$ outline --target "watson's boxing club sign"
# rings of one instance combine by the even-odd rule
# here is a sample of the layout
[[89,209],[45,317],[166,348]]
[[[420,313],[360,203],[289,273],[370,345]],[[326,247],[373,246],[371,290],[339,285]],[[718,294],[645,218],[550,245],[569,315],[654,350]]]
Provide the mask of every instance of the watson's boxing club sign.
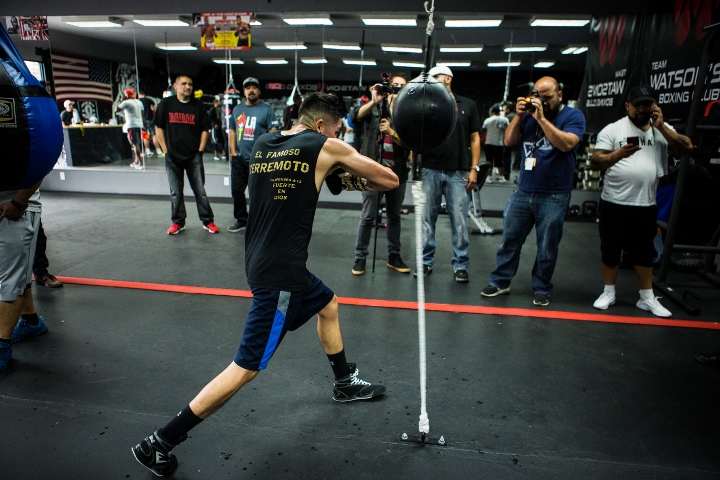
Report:
[[591,26],[586,73],[579,103],[586,116],[588,132],[597,133],[606,125],[626,115],[625,103],[629,89],[638,84],[651,85],[658,93],[658,102],[666,119],[678,119],[686,123],[696,81],[706,75],[710,84],[703,95],[700,114],[704,114],[707,104],[720,99],[720,45],[716,45],[711,52],[709,70],[703,73],[699,72],[700,56],[708,34],[701,29],[707,25],[720,22],[720,6],[705,0],[699,8],[690,10],[689,5],[694,2],[675,2],[674,13],[641,16],[625,15],[594,17]]

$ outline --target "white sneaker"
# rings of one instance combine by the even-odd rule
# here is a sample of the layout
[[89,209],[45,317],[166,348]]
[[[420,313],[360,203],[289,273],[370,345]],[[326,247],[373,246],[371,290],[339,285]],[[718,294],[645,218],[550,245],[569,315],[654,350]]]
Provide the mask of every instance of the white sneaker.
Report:
[[597,299],[592,306],[597,309],[605,310],[611,305],[615,304],[616,297],[614,293],[610,293],[604,291]]
[[220,159],[221,158],[216,155],[214,157],[215,162],[216,161],[219,161]]
[[669,317],[673,314],[659,303],[658,297],[651,297],[650,299],[646,299],[640,298],[636,304],[636,307],[640,309],[645,311],[649,311],[656,316],[661,317]]
[[485,183],[487,184],[491,184],[493,183],[493,179],[492,176],[487,176],[489,177],[486,177]]
[[498,183],[506,183],[507,181],[502,175],[500,178],[499,176]]

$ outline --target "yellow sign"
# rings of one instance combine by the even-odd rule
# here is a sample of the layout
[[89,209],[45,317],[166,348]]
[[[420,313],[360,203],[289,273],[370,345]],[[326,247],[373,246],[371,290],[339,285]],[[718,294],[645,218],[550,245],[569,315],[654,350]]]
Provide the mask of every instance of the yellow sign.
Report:
[[200,27],[200,42],[202,50],[251,50],[251,28],[250,24],[254,17],[254,13],[248,12],[223,12],[207,13],[202,13],[194,14],[194,26]]

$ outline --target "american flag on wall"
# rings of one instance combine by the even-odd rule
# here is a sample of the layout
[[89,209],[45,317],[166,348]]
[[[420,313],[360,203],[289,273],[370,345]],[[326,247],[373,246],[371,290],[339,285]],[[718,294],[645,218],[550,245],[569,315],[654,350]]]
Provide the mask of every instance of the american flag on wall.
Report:
[[53,53],[51,56],[56,97],[57,101],[72,100],[96,100],[113,103],[111,79],[111,62],[107,61],[78,57],[70,55]]

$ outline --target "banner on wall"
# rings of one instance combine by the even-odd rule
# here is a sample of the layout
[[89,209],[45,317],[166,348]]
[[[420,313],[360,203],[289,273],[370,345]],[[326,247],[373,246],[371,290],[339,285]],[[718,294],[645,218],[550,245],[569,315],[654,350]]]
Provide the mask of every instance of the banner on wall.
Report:
[[22,40],[49,40],[49,28],[46,16],[7,16],[6,21],[7,33],[20,35]]
[[200,28],[200,44],[202,50],[251,50],[251,27],[250,23],[254,20],[255,14],[251,12],[206,12],[193,14],[193,26]]
[[708,34],[701,30],[704,26],[720,22],[720,6],[712,2],[703,2],[701,8],[690,9],[687,2],[675,2],[675,9],[673,13],[638,16],[622,15],[592,18],[586,71],[579,103],[586,116],[587,131],[597,133],[605,126],[626,115],[625,104],[628,92],[634,85],[643,84],[652,86],[658,93],[658,104],[661,108],[665,119],[680,119],[682,124],[687,121],[695,85],[707,75],[710,84],[701,101],[700,115],[704,114],[708,103],[720,100],[720,45],[714,46],[710,56],[711,60],[708,71],[702,75],[699,71],[700,58]]
[[111,69],[111,63],[107,61],[85,58],[67,54],[53,53],[51,57],[56,99],[61,102],[68,100],[74,101],[81,100],[95,100],[103,102],[112,102]]

